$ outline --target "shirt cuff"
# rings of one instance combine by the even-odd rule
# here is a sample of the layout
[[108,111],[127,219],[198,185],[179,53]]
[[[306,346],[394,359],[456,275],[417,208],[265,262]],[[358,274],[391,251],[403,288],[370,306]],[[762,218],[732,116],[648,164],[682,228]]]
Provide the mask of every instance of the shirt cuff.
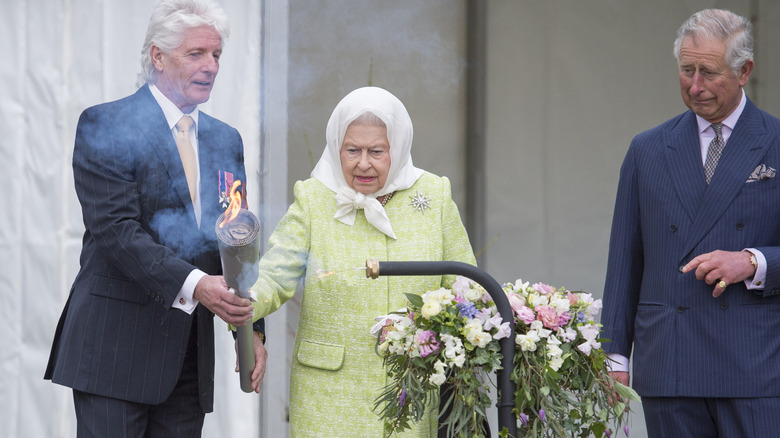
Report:
[[748,251],[756,257],[757,267],[754,277],[743,280],[748,290],[763,290],[765,286],[767,264],[766,259],[762,252],[753,248],[748,248],[743,251]]
[[195,287],[200,280],[208,274],[205,273],[197,268],[189,274],[176,297],[172,307],[182,310],[188,314],[192,314],[192,313],[199,302],[193,298]]
[[607,367],[609,371],[614,372],[629,372],[629,359],[622,355],[616,353],[612,353],[607,355],[609,359],[607,362]]

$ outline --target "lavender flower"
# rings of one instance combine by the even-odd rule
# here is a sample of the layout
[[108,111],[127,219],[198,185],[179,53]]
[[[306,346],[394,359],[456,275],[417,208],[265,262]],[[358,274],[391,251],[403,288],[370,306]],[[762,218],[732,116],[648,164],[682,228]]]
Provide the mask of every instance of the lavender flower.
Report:
[[629,436],[629,427],[626,425],[624,425],[623,428],[624,432],[627,437]]
[[521,413],[520,415],[520,419],[524,427],[527,426],[528,422],[528,417],[525,413]]
[[406,392],[403,388],[399,397],[399,406],[402,407],[404,406],[405,401],[407,397],[407,393]]
[[542,409],[540,409],[538,413],[539,415],[540,420],[544,423],[546,420],[546,415],[544,410]]
[[477,315],[478,311],[473,303],[458,303],[455,307],[459,310],[460,316],[465,317],[469,319],[473,319]]
[[608,438],[610,438],[612,434],[612,433],[611,429],[607,429],[605,432],[605,433],[607,437]]

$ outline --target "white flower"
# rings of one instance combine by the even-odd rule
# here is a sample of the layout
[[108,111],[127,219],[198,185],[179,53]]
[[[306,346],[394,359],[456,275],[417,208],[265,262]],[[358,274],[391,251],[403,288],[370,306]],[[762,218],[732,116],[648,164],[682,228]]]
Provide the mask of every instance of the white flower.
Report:
[[422,296],[424,304],[432,300],[438,301],[440,303],[449,303],[455,298],[450,289],[441,288],[437,290],[433,290],[425,292]]
[[378,338],[382,330],[387,324],[388,320],[394,323],[401,321],[404,317],[404,315],[408,313],[406,308],[404,308],[399,310],[394,313],[387,315],[380,316],[375,318],[376,324],[370,329],[370,333]]
[[462,368],[465,362],[465,355],[461,354],[461,355],[456,356],[452,361],[457,367]]
[[597,325],[593,324],[579,326],[578,329],[582,335],[585,340],[585,342],[578,345],[577,348],[585,354],[589,356],[593,348],[599,349],[602,345],[597,340],[599,333],[599,329]]
[[556,358],[551,358],[549,362],[548,361],[548,366],[555,371],[559,370],[563,363],[563,359],[560,357],[554,357]]
[[565,342],[570,342],[575,340],[577,336],[577,332],[573,329],[569,327],[568,327],[558,332],[562,338]]
[[433,384],[439,386],[441,386],[446,380],[446,378],[444,374],[435,373],[430,376],[429,381]]
[[531,284],[528,282],[522,282],[522,280],[518,278],[514,284],[512,284],[512,291],[518,293],[516,292],[521,292],[527,288]]
[[434,316],[438,315],[441,311],[441,305],[439,301],[432,299],[427,302],[422,306],[421,311],[423,318],[429,319]]
[[480,348],[484,348],[492,339],[492,335],[482,330],[482,323],[477,319],[471,319],[464,325],[464,333],[468,342]]
[[530,324],[530,330],[528,331],[532,331],[537,333],[538,337],[542,338],[546,338],[552,331],[544,328],[542,321],[536,320]]
[[515,340],[516,344],[520,346],[522,351],[536,351],[537,347],[537,342],[541,341],[538,335],[535,331],[531,331],[526,334],[521,335],[517,335]]
[[482,297],[484,293],[482,290],[469,288],[465,292],[464,297],[471,302],[475,303],[481,300]]
[[570,310],[570,302],[567,298],[558,296],[554,296],[550,298],[550,305],[555,308],[556,311],[559,315]]
[[533,294],[528,297],[531,301],[531,306],[528,306],[533,308],[534,307],[544,305],[548,305],[549,303],[549,299],[547,296],[539,294]]
[[591,319],[594,319],[597,314],[599,313],[602,308],[602,299],[598,299],[592,302],[588,307],[586,311],[586,315]]
[[461,339],[447,334],[441,334],[440,337],[442,341],[445,345],[445,349],[444,353],[446,358],[453,359],[458,355],[462,354],[464,350]]
[[438,374],[444,374],[445,370],[446,370],[447,366],[443,361],[437,360],[434,364],[434,368]]
[[489,333],[479,330],[481,331],[472,331],[467,334],[467,339],[471,344],[480,348],[483,348],[492,341],[492,337]]

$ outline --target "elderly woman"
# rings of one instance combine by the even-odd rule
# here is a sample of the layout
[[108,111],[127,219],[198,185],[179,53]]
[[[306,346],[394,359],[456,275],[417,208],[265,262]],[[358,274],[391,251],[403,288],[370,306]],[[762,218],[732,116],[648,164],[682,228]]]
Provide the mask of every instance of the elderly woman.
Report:
[[[419,293],[451,285],[455,278],[444,276],[367,278],[359,268],[372,256],[380,260],[452,260],[475,264],[475,258],[456,206],[452,199],[449,180],[414,167],[411,158],[412,122],[403,104],[392,94],[380,88],[366,87],[351,92],[334,109],[326,129],[327,145],[309,180],[296,182],[294,190],[295,200],[269,240],[269,249],[260,262],[260,276],[253,289],[258,295],[255,317],[262,317],[276,310],[293,295],[300,280],[305,283],[291,367],[290,398],[290,437],[340,437],[349,436],[382,437],[383,426],[378,415],[372,411],[376,397],[387,382],[382,360],[374,351],[375,338],[369,334],[374,318],[406,306],[405,293]],[[437,436],[435,405],[431,413],[406,436],[423,437]]]

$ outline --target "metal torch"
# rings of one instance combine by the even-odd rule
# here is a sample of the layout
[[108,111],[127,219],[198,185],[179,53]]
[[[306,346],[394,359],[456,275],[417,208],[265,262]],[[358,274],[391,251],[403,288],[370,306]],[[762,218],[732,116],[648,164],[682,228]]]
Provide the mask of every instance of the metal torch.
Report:
[[[223,271],[223,276],[227,284],[240,297],[253,300],[249,290],[258,277],[260,242],[257,238],[260,230],[260,221],[253,213],[245,209],[240,209],[236,216],[225,221],[225,214],[231,215],[230,210],[222,214],[218,219],[215,227]],[[252,392],[251,383],[251,374],[255,365],[253,330],[252,322],[248,322],[242,326],[237,326],[237,349],[241,389],[247,393]]]
[[515,330],[514,315],[505,293],[496,280],[484,271],[474,266],[462,262],[446,261],[412,261],[386,262],[378,261],[374,258],[369,258],[366,263],[366,276],[375,279],[380,275],[389,276],[451,275],[459,275],[472,279],[483,287],[493,299],[503,320],[510,323],[510,336],[499,340],[502,357],[502,369],[498,370],[498,417],[499,429],[507,428],[510,437],[517,437],[517,417],[511,412],[515,405],[514,401],[515,385],[511,378],[515,348]]

